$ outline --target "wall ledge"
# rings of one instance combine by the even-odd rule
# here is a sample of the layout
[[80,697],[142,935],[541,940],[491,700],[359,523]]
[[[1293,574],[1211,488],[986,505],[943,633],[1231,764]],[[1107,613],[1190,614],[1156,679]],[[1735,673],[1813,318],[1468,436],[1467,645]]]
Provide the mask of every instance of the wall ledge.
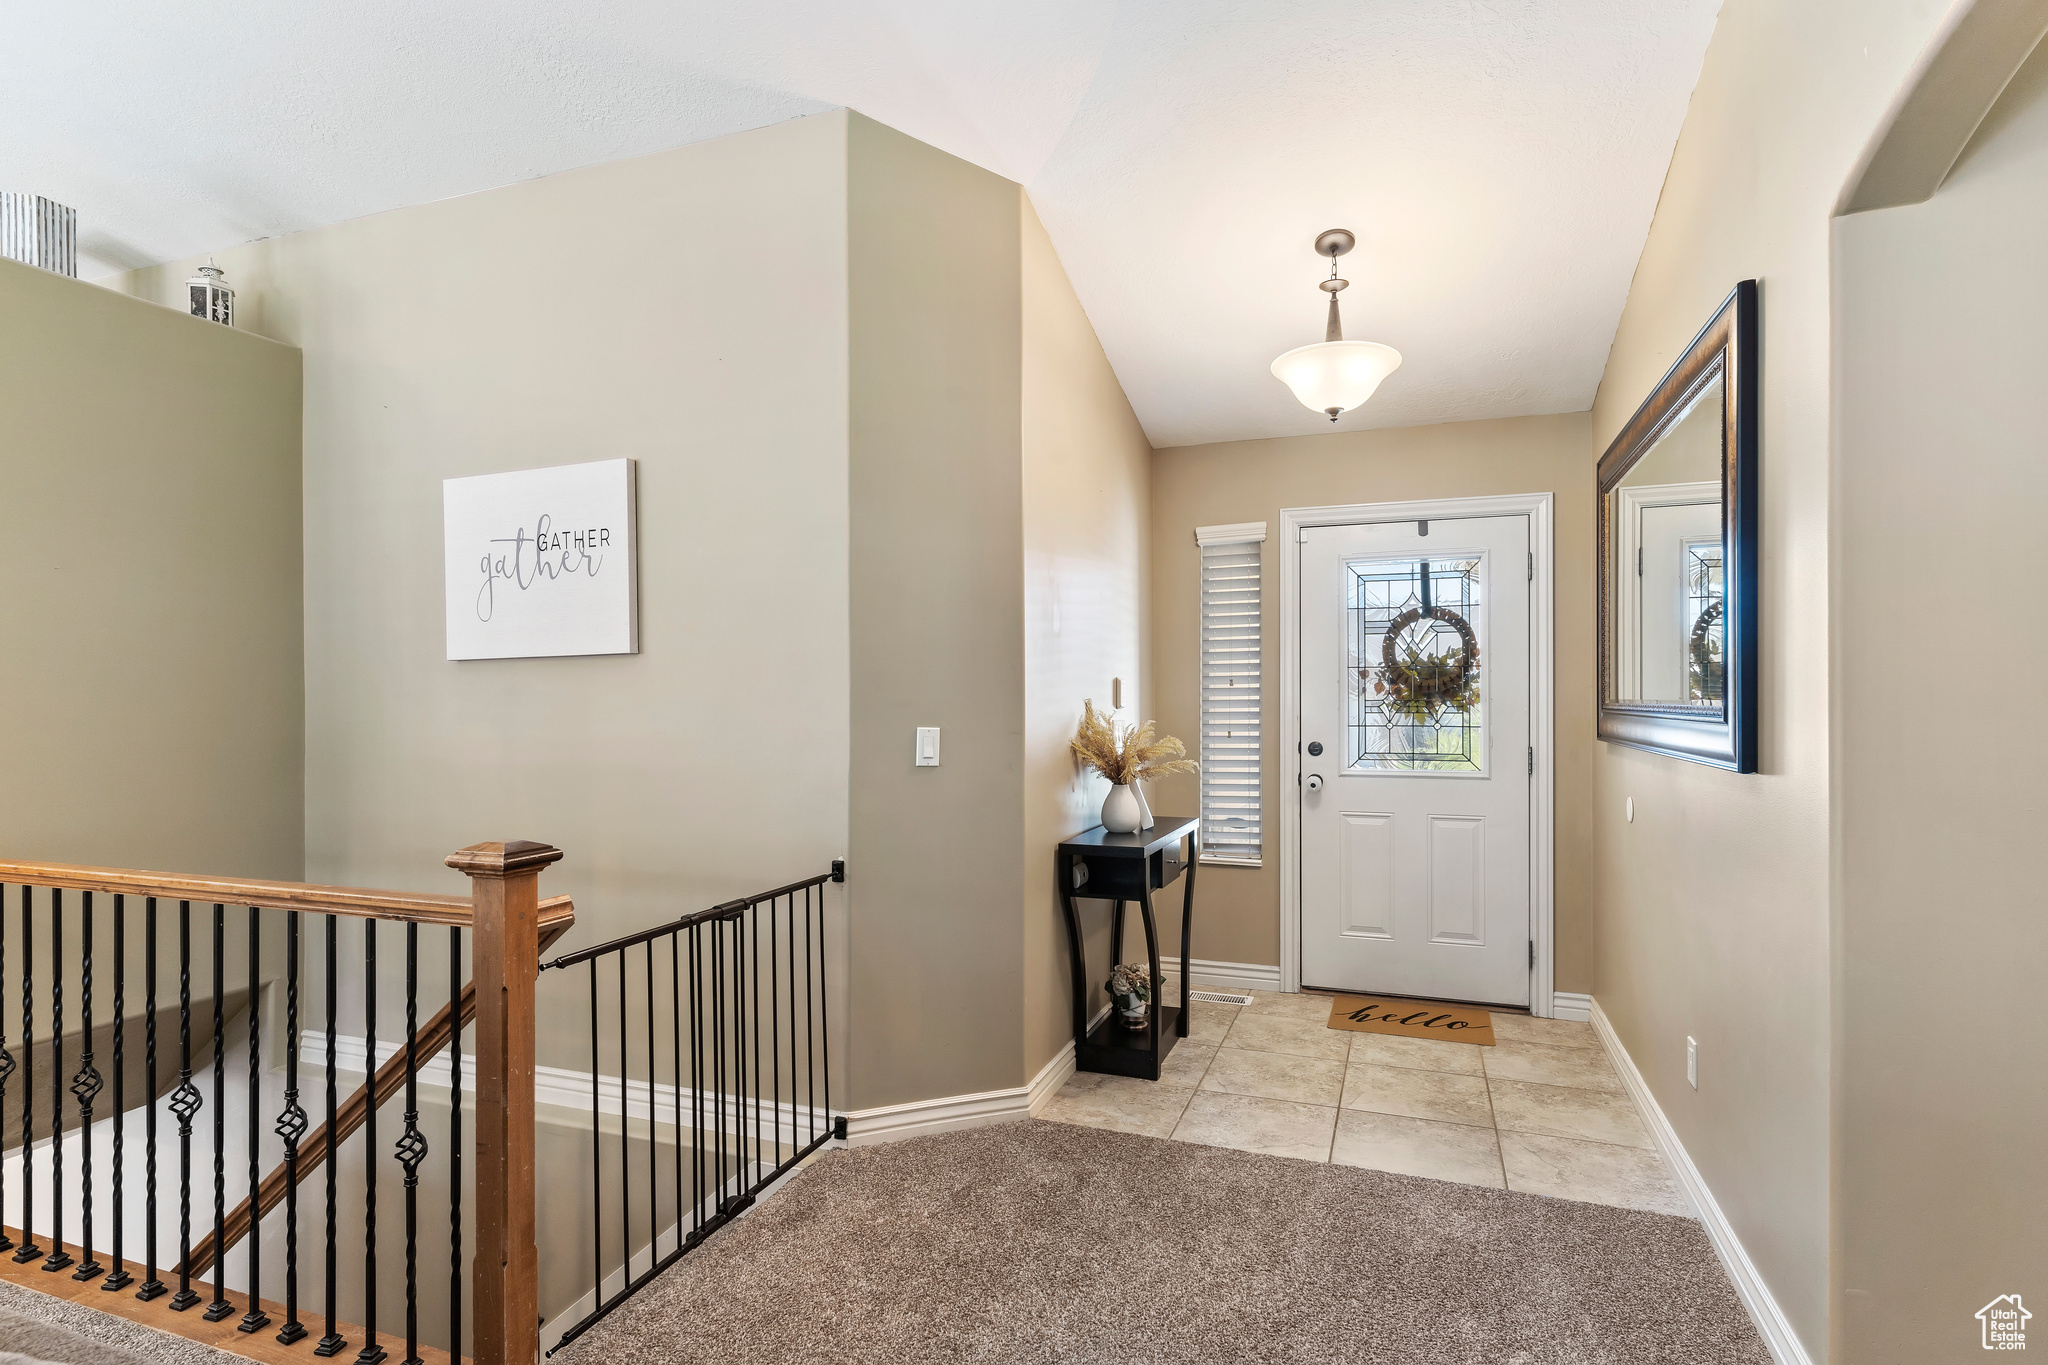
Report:
[[1907,77],[1850,174],[1836,205],[1835,216],[1925,202],[1935,194],[2004,90],[2048,30],[2048,0],[1958,0]]

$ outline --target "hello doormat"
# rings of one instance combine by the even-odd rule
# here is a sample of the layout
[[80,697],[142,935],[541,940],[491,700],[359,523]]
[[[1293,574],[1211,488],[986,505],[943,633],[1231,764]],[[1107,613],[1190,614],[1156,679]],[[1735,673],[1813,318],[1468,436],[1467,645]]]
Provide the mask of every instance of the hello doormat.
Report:
[[1339,996],[1334,998],[1328,1028],[1489,1046],[1496,1043],[1489,1012],[1484,1009],[1425,1001],[1354,996]]

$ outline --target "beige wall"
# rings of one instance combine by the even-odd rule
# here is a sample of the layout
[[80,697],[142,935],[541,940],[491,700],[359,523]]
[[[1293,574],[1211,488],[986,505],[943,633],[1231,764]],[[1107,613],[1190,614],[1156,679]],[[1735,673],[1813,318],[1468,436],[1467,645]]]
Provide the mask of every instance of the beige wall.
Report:
[[[1090,821],[1096,803],[1063,754],[1079,699],[1143,679],[1146,444],[1020,188],[855,114],[844,112],[221,252],[247,328],[305,348],[306,867],[317,880],[461,890],[441,856],[481,837],[542,837],[568,852],[543,882],[582,907],[572,947],[811,872],[843,853],[850,865],[844,1106],[864,1108],[1018,1085],[1064,1042],[1064,955],[1050,889],[1050,842]],[[439,481],[452,476],[624,455],[639,460],[641,648],[639,656],[451,663],[443,659]],[[174,301],[190,262],[115,280],[144,298]],[[912,766],[912,732],[923,723],[944,728],[942,766]],[[543,1003],[567,1024],[582,996],[550,977]],[[1033,450],[1028,634],[1024,444]],[[1031,776],[1025,775],[1027,656],[1036,697]],[[580,1047],[580,1024],[544,1045]],[[1034,1032],[1025,1041],[1027,954]]]
[[[1585,413],[1160,449],[1155,456],[1152,483],[1153,637],[1156,710],[1166,729],[1193,742],[1198,734],[1199,628],[1199,559],[1193,535],[1196,526],[1264,520],[1275,537],[1281,508],[1541,491],[1555,494],[1556,989],[1586,990],[1586,788],[1593,741],[1593,462]],[[1279,962],[1278,769],[1279,543],[1270,537],[1263,548],[1264,759],[1265,853],[1262,867],[1204,866],[1199,875],[1193,954],[1198,958],[1265,964]],[[1165,780],[1152,802],[1156,809],[1195,810],[1197,778]]]
[[[314,880],[464,893],[465,879],[441,866],[447,852],[480,839],[535,837],[566,850],[542,888],[576,896],[581,916],[571,947],[823,870],[845,851],[848,789],[846,115],[836,113],[220,252],[249,328],[305,350],[305,866]],[[638,460],[640,654],[629,656],[451,662],[445,659],[441,547],[442,478],[624,456]],[[189,262],[127,276],[121,286],[150,299],[175,298]],[[543,1060],[575,1065],[581,1025],[542,1033]],[[577,1018],[581,990],[544,977],[543,1005]]]
[[[1025,698],[1024,933],[1025,1075],[1034,1076],[1071,1038],[1071,981],[1065,925],[1055,885],[1052,849],[1060,840],[1097,824],[1107,782],[1079,772],[1068,748],[1086,698],[1108,709],[1113,678],[1123,679],[1126,723],[1154,710],[1145,655],[1149,642],[1149,484],[1152,452],[1030,202],[1020,193],[1022,265]],[[1100,901],[1079,901],[1089,937],[1091,983],[1108,972],[1108,906]]]
[[[1021,427],[1020,191],[1016,185],[856,114],[847,123],[851,378],[851,829],[848,858],[854,905],[850,1004],[858,1023],[849,1061],[851,1106],[865,1108],[1017,1086],[1022,1080],[1023,877],[1024,773],[1024,570]],[[940,766],[913,766],[914,730],[924,724],[943,728]]]
[[[2048,1055],[2048,919],[2035,858],[2048,733],[2037,680],[2048,665],[2037,594],[2048,577],[2048,463],[2041,457],[2048,424],[2048,332],[2048,48],[2023,67],[1944,187],[1928,203],[1847,217],[1836,226],[1834,668],[1837,862],[1835,1236],[1838,1359],[1872,1365],[1975,1358],[1981,1352],[1974,1313],[1996,1294],[2035,1290],[2048,1263],[2048,1087],[2041,1078]],[[1946,669],[1920,653],[1960,651],[1984,666]]]
[[0,600],[0,714],[8,779],[0,784],[0,857],[297,879],[303,870],[300,546],[300,356],[296,349],[0,259],[0,500],[9,524],[9,583]]
[[[1762,326],[1761,768],[1748,777],[1612,746],[1598,746],[1593,767],[1591,987],[1783,1310],[1816,1360],[1827,1355],[1829,820],[1828,400],[1829,215],[1853,164],[1947,5],[1928,0],[1729,0],[1722,8],[1597,397],[1591,452],[1603,448],[1740,278],[1760,278]],[[1699,1039],[1699,1089],[1685,1082],[1685,1038]],[[1624,797],[1635,798],[1635,823],[1623,822]]]

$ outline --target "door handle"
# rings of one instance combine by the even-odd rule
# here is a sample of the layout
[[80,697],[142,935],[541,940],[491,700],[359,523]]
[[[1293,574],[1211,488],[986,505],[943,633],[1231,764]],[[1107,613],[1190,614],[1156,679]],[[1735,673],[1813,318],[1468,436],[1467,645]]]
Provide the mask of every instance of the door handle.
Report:
[[1323,785],[1324,778],[1319,774],[1312,773],[1305,778],[1306,789],[1312,792],[1320,790]]

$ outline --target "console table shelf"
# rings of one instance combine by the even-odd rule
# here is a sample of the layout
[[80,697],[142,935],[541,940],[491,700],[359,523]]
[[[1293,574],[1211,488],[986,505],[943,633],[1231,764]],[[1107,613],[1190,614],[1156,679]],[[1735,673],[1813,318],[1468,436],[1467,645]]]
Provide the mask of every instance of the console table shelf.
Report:
[[[1113,834],[1098,826],[1058,845],[1056,873],[1069,939],[1077,1070],[1129,1076],[1155,1081],[1174,1044],[1188,1033],[1187,1010],[1159,1003],[1163,982],[1152,894],[1185,875],[1179,979],[1184,998],[1189,978],[1194,872],[1199,852],[1199,821],[1195,818],[1157,817],[1153,827],[1130,834]],[[1091,984],[1076,902],[1083,898],[1113,901],[1112,958],[1121,957],[1125,904],[1135,900],[1142,913],[1153,999],[1146,1030],[1125,1029],[1113,1013],[1092,1030],[1087,1026]]]

